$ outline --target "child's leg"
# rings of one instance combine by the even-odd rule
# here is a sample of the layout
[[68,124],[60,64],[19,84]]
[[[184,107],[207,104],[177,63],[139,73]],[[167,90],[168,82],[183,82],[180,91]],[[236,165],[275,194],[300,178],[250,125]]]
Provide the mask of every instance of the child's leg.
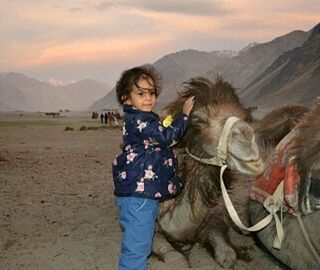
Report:
[[119,261],[119,270],[147,270],[147,257],[151,254],[152,242],[155,230],[155,223],[158,212],[158,201],[156,200],[133,197],[118,197],[117,200],[119,217],[120,223],[123,228],[123,232],[121,248],[121,253]]

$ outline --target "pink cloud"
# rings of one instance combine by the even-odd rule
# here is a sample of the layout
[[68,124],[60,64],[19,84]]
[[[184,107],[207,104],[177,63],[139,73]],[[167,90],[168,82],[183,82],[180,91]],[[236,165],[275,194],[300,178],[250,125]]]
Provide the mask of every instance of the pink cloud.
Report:
[[[139,1],[138,5],[128,0],[122,1],[123,5],[117,5],[101,0],[94,3],[67,0],[62,4],[49,0],[38,1],[31,0],[26,2],[22,1],[8,1],[0,10],[0,15],[3,22],[0,26],[2,42],[0,49],[0,70],[22,68],[26,70],[50,66],[62,68],[64,64],[108,64],[113,67],[115,63],[144,63],[150,59],[157,60],[166,54],[189,48],[206,50],[229,49],[230,43],[233,49],[241,49],[238,44],[243,44],[255,41],[260,42],[266,42],[297,29],[308,30],[320,21],[320,6],[317,0],[304,1],[300,0],[281,1],[271,0],[261,0],[258,5],[255,0],[234,0],[216,1],[206,0],[198,2],[203,6],[195,8],[195,1],[187,0],[183,4],[177,3],[173,4],[169,1]],[[106,4],[98,9],[99,4]]]
[[[6,62],[12,66],[21,68],[52,65],[60,65],[66,63],[100,63],[105,61],[121,59],[131,59],[154,54],[157,49],[165,46],[165,44],[170,42],[170,38],[159,35],[160,36],[155,35],[153,36],[141,37],[138,39],[114,38],[79,39],[79,40],[57,44],[50,44],[43,48],[36,46],[38,45],[29,46],[27,50],[23,49],[23,44],[19,49],[19,45],[11,46],[11,60]],[[14,56],[14,51],[21,51],[21,54]]]

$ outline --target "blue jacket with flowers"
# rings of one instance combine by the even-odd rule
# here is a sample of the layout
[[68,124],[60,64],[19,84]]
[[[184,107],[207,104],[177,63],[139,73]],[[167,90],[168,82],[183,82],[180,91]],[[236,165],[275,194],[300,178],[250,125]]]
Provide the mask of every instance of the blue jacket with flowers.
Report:
[[151,112],[143,112],[129,105],[124,105],[124,114],[123,143],[122,152],[114,159],[113,166],[114,194],[117,196],[131,196],[155,199],[165,199],[176,195],[180,193],[182,189],[182,185],[178,173],[178,165],[173,151],[170,147],[174,145],[182,136],[186,129],[188,117],[182,113],[169,127],[165,128],[160,121],[159,116]]

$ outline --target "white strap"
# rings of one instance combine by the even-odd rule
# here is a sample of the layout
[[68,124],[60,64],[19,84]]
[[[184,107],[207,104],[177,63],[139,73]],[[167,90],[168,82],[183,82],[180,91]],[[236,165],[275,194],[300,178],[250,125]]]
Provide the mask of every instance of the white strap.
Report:
[[234,116],[230,116],[226,121],[222,130],[217,148],[217,155],[211,158],[201,158],[191,154],[187,147],[185,149],[188,155],[189,155],[194,159],[201,162],[206,164],[213,165],[222,166],[226,164],[228,143],[229,136],[232,128],[235,123],[240,120],[240,119]]
[[300,213],[297,213],[297,217],[300,227],[305,238],[311,251],[315,258],[318,264],[320,265],[320,257],[312,243],[309,237],[305,227],[301,216]]
[[220,136],[218,145],[217,150],[217,154],[221,159],[226,160],[227,156],[228,141],[231,130],[233,126],[236,122],[240,120],[240,119],[234,116],[232,116],[228,118],[225,123]]
[[225,160],[220,158],[219,156],[215,156],[211,158],[201,158],[194,155],[190,153],[190,152],[187,147],[185,149],[188,155],[192,157],[194,159],[203,163],[211,165],[223,166],[226,162]]
[[279,218],[276,213],[282,205],[283,199],[283,180],[279,185],[273,195],[268,196],[265,201],[264,206],[270,214],[256,224],[248,228],[241,221],[231,201],[224,184],[223,177],[223,173],[227,167],[227,165],[222,165],[220,172],[220,181],[222,193],[223,198],[228,212],[231,218],[236,225],[243,230],[252,232],[260,230],[267,226],[271,222],[273,218],[275,219],[276,227],[277,234],[274,240],[273,247],[279,249],[281,248],[281,244],[284,236],[283,228]]

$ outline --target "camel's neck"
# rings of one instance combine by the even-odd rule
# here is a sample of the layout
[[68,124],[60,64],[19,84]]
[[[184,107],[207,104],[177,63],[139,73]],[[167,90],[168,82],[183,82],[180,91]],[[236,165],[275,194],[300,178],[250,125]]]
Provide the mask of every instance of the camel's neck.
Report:
[[197,195],[192,207],[191,207],[186,190],[184,190],[179,197],[179,199],[168,201],[160,204],[160,210],[159,223],[162,229],[163,230],[178,240],[184,240],[192,238],[195,230],[201,223],[207,211],[207,206],[204,205],[198,193]]
[[[159,223],[163,230],[178,240],[186,240],[192,238],[196,229],[202,222],[208,210],[208,206],[204,204],[204,200],[214,201],[220,196],[219,191],[219,172],[214,167],[199,163],[186,154],[183,149],[178,153],[179,165],[179,169],[181,173],[181,178],[184,180],[185,188],[181,194],[176,199],[161,203],[160,208]],[[191,203],[189,198],[191,198],[192,203]]]

